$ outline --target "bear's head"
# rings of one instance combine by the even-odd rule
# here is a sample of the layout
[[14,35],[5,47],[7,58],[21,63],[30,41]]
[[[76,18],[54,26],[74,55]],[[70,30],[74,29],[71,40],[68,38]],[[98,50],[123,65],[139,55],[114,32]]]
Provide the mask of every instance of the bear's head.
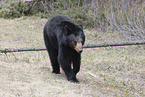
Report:
[[63,21],[64,27],[63,25],[64,31],[63,29],[64,33],[64,34],[66,37],[67,44],[72,48],[78,53],[80,54],[83,50],[83,46],[85,41],[85,36],[83,31],[83,27],[80,25],[75,25],[74,23],[67,21]]

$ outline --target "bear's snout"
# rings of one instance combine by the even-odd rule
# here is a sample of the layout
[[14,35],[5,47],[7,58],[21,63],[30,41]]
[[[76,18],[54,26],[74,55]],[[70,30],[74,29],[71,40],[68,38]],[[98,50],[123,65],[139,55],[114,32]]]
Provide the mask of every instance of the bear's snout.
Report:
[[79,53],[82,53],[83,49],[79,49]]
[[81,53],[83,51],[83,47],[81,42],[78,42],[74,49],[79,53]]

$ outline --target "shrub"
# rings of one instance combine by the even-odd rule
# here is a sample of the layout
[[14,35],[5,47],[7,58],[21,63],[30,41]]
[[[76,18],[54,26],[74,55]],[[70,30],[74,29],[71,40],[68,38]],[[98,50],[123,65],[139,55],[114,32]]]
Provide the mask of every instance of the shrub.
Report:
[[[87,27],[92,27],[102,31],[105,32],[109,30],[118,32],[125,36],[127,38],[132,40],[133,39],[144,39],[145,37],[145,20],[144,9],[145,1],[143,0],[117,0],[119,1],[111,0],[35,0],[32,2],[24,2],[26,3],[20,2],[16,2],[16,0],[15,0],[13,2],[9,2],[13,0],[2,0],[0,2],[0,17],[7,18],[13,18],[32,15],[33,16],[38,16],[42,18],[48,18],[55,15],[56,14],[63,14],[67,16],[72,19],[75,23],[81,24]],[[1,3],[4,2],[6,3]]]

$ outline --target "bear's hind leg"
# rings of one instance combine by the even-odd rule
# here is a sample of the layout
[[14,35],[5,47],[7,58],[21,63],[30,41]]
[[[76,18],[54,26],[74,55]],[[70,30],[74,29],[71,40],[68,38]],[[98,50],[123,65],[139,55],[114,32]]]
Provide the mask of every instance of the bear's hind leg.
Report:
[[52,72],[52,73],[59,74],[60,74],[60,66],[57,59],[57,54],[58,56],[57,51],[53,50],[49,50],[50,61],[51,61],[53,71]]
[[50,43],[48,38],[47,35],[44,35],[45,46],[46,46],[49,56],[51,62],[52,68],[53,69],[52,73],[59,74],[60,74],[60,66],[57,59],[58,53],[58,51],[53,48],[52,47],[51,43]]

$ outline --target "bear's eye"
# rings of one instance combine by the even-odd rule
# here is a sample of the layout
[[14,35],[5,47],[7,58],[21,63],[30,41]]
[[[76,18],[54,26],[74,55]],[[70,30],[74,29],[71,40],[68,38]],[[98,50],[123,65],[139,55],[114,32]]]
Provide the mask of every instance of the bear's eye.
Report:
[[74,44],[77,45],[77,41],[74,41]]

